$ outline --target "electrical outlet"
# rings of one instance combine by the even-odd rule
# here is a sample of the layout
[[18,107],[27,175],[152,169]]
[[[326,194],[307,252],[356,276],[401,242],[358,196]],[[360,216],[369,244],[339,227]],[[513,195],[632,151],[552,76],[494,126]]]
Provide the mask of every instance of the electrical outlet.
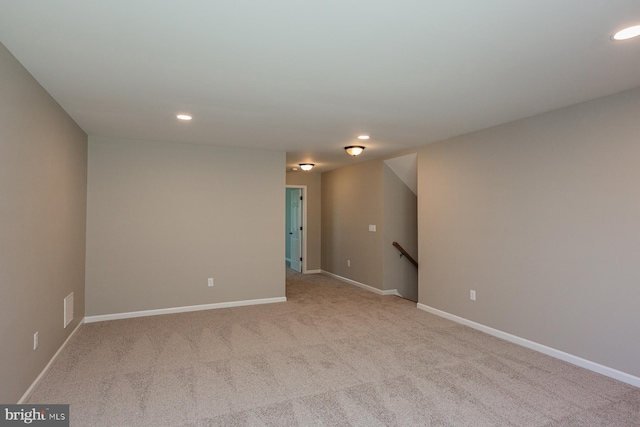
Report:
[[476,301],[476,291],[474,290],[470,290],[470,298],[472,301]]
[[33,349],[36,350],[38,346],[38,332],[35,332],[33,338]]
[[374,232],[378,231],[376,229],[376,225],[370,224],[369,226],[369,230],[370,232]]
[[347,260],[347,267],[350,267],[351,265],[351,264],[350,260]]
[[212,278],[208,278],[208,287],[213,287],[214,285],[214,279]]

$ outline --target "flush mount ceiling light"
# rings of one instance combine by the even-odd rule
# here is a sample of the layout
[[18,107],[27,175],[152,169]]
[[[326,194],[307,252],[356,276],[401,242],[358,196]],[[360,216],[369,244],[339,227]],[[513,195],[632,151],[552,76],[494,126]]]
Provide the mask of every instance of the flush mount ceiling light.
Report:
[[302,163],[298,165],[300,166],[300,168],[304,171],[308,171],[312,169],[315,165],[316,164],[308,163]]
[[364,146],[348,146],[344,148],[348,154],[355,157],[356,156],[362,153],[365,148]]
[[185,121],[189,121],[192,120],[192,116],[184,114],[178,114],[176,117],[177,119]]
[[363,140],[368,140],[370,137],[367,135],[361,135],[357,137],[358,139]]
[[640,36],[640,25],[636,25],[624,29],[617,32],[612,36],[612,39],[617,41],[626,40],[636,37]]

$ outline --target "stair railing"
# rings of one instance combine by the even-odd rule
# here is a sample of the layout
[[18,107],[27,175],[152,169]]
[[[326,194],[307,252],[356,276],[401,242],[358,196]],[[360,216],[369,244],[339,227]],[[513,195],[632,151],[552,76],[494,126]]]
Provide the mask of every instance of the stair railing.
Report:
[[395,247],[401,252],[400,257],[404,256],[417,268],[418,268],[418,264],[416,260],[398,243],[394,241],[392,244]]

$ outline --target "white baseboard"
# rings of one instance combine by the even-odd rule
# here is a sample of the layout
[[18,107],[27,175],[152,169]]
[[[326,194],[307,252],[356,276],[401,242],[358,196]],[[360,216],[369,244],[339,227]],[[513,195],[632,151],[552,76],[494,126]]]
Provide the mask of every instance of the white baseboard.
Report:
[[71,332],[67,338],[59,348],[41,372],[32,383],[17,403],[19,404],[23,404],[46,373],[59,355],[66,346],[71,339],[76,333],[84,322],[84,319],[81,319],[75,329]]
[[345,282],[351,284],[379,295],[388,295],[401,296],[397,289],[387,290],[381,290],[377,288],[352,280],[324,270],[321,270],[321,273],[332,277]]
[[322,273],[322,270],[318,269],[316,270],[307,270],[302,273],[304,274],[318,274]]
[[590,361],[568,353],[501,331],[481,324],[431,307],[423,304],[418,303],[417,308],[438,316],[445,318],[481,331],[493,336],[503,339],[539,352],[567,362],[640,388],[640,378],[618,370]]
[[286,297],[269,298],[237,301],[187,306],[158,309],[147,310],[132,312],[119,313],[89,316],[85,317],[85,323],[91,323],[104,321],[124,319],[159,315],[198,311],[225,308],[265,304],[273,303],[286,302]]

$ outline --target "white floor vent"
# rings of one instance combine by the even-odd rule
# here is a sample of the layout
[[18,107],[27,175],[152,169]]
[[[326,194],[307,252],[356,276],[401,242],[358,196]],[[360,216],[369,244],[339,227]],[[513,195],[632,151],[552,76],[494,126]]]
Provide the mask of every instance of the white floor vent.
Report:
[[74,296],[73,292],[67,296],[64,300],[64,326],[65,328],[70,324],[73,319],[74,315]]

